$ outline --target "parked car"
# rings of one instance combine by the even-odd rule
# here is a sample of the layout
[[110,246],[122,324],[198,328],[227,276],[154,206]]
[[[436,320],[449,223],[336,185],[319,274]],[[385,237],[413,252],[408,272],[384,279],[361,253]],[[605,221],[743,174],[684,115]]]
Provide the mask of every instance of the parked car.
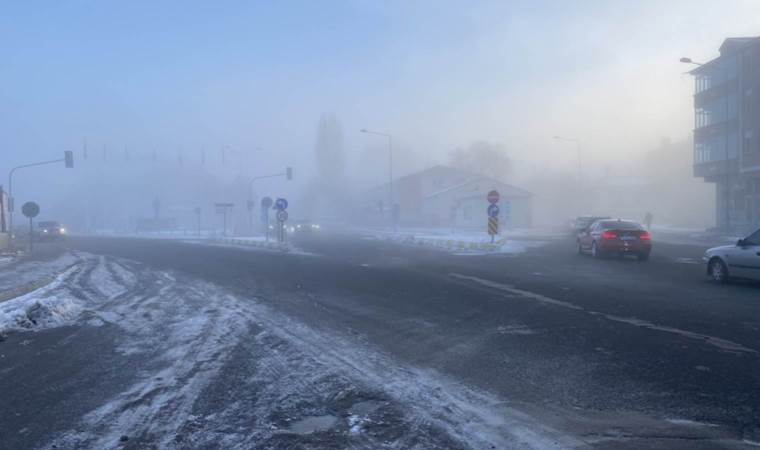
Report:
[[51,240],[59,240],[65,238],[66,234],[66,230],[59,222],[51,221],[39,221],[38,224],[37,236],[40,241]]
[[577,249],[579,254],[589,253],[597,259],[608,255],[635,255],[639,260],[644,261],[648,260],[652,247],[651,234],[639,223],[627,220],[605,220],[596,220],[587,230],[580,233],[577,240]]
[[736,244],[712,248],[707,250],[704,259],[707,269],[707,273],[715,282],[724,283],[733,278],[744,278],[760,280],[760,229],[743,239],[738,240]]
[[572,221],[571,226],[572,231],[573,235],[577,235],[587,230],[592,224],[598,220],[609,219],[611,218],[607,216],[580,216]]

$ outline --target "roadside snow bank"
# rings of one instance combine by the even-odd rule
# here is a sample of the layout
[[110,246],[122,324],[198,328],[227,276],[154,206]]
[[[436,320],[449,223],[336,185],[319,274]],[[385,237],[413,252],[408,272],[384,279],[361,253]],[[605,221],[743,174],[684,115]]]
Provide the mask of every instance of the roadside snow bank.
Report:
[[29,293],[5,302],[0,303],[0,334],[10,330],[25,330],[47,328],[61,325],[71,321],[79,315],[82,310],[82,304],[71,296],[54,293],[76,268],[72,267],[57,276],[53,282],[43,287]]

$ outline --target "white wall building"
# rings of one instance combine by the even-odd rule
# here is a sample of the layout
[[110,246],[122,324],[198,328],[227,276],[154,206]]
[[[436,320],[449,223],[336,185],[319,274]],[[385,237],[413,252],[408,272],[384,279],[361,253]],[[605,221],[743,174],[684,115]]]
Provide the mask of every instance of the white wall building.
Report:
[[[524,190],[493,179],[458,169],[439,165],[394,180],[394,200],[400,207],[399,223],[404,226],[452,227],[470,229],[487,229],[487,208],[489,204],[486,198],[489,191],[495,190],[500,193],[500,226],[508,228],[526,228],[532,225],[531,193]],[[387,211],[389,200],[388,184],[369,190],[366,210],[377,219],[381,218],[381,210]]]

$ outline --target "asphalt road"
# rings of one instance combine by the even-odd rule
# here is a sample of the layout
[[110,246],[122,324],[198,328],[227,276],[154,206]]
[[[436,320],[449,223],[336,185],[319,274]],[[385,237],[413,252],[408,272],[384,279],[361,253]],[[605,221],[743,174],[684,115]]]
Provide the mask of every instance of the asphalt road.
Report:
[[[287,254],[250,249],[167,241],[118,238],[72,238],[68,245],[75,251],[138,262],[139,270],[166,271],[221,287],[242,299],[252,299],[297,324],[384,356],[383,363],[358,370],[328,367],[337,378],[361,372],[363,381],[344,381],[355,389],[357,402],[381,399],[394,404],[384,423],[404,422],[417,401],[421,410],[437,407],[423,404],[435,390],[397,395],[390,386],[371,386],[375,383],[403,382],[405,373],[432,373],[455,386],[485,395],[491,408],[507,406],[518,426],[542,425],[535,433],[546,433],[555,447],[634,448],[750,448],[760,441],[760,285],[745,281],[722,287],[707,281],[700,260],[705,248],[699,245],[672,245],[656,241],[650,262],[621,259],[596,260],[576,254],[573,239],[547,238],[522,254],[456,255],[437,250],[392,243],[355,234],[322,234],[297,238],[298,252]],[[0,344],[0,361],[10,366],[0,372],[0,411],[14,411],[0,430],[0,448],[38,448],[56,441],[59,449],[76,440],[55,440],[55,435],[79,426],[79,418],[98,406],[101,399],[126,388],[129,370],[143,370],[140,360],[117,351],[111,328],[76,325],[44,331],[13,334]],[[375,430],[374,440],[352,441],[350,430],[337,428],[296,437],[271,436],[248,447],[275,448],[374,447],[380,441],[392,448],[482,447],[492,441],[508,446],[517,441],[469,440],[481,431],[463,430],[456,422],[467,418],[466,407],[463,412],[443,412],[451,428],[446,437],[437,437],[442,426],[438,421]],[[212,391],[222,385],[228,390],[264,391],[262,385],[242,382],[257,368],[238,363],[223,366],[191,402],[195,417],[225,409],[225,403],[240,401]],[[145,434],[112,445],[139,448],[163,447],[159,436]],[[210,441],[193,441],[189,424],[180,425],[186,436],[173,443],[182,448],[216,448]],[[349,349],[333,348],[319,366],[363,364],[340,356]],[[338,396],[330,394],[321,410],[340,417]],[[278,378],[295,372],[296,358],[282,362]],[[302,342],[316,362],[327,347]],[[260,328],[284,326],[274,321],[255,325],[248,336],[259,336]],[[411,442],[398,436],[413,432],[430,439]],[[251,351],[243,338],[230,355]],[[245,407],[235,411],[236,421],[245,423]],[[514,446],[546,445],[527,438]],[[408,382],[428,386],[421,380],[410,375]]]

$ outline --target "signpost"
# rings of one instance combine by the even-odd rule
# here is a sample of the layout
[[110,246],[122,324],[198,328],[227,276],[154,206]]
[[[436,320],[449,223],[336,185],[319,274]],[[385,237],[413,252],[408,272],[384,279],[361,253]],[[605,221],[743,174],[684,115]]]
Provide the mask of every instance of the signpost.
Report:
[[499,233],[498,232],[498,218],[490,218],[489,216],[488,223],[488,232],[491,237],[491,243],[495,242],[494,241],[494,236]]
[[277,229],[278,233],[278,242],[284,242],[285,233],[284,226],[285,221],[288,219],[288,214],[286,210],[288,206],[288,201],[284,198],[278,198],[275,202],[274,207],[277,211],[277,215],[278,227]]
[[249,231],[252,235],[253,233],[253,229],[254,229],[253,225],[254,219],[253,221],[255,203],[253,200],[249,199],[247,202],[247,207],[249,218],[249,223],[248,225]]
[[27,202],[22,205],[22,211],[23,215],[29,218],[29,250],[31,254],[33,247],[33,237],[34,233],[33,226],[33,218],[39,214],[40,210],[39,206],[34,202]]
[[494,236],[498,233],[499,229],[498,220],[500,210],[498,204],[500,197],[499,192],[495,190],[491,190],[487,195],[487,200],[490,204],[487,209],[488,221],[488,233],[491,237],[491,243],[495,242],[494,241]]
[[223,214],[223,236],[226,236],[226,231],[227,215],[228,211],[234,207],[234,203],[215,203],[216,214]]
[[269,210],[272,206],[273,202],[272,198],[267,196],[262,199],[260,204],[261,212],[261,220],[264,225],[265,229],[266,241],[269,242]]

